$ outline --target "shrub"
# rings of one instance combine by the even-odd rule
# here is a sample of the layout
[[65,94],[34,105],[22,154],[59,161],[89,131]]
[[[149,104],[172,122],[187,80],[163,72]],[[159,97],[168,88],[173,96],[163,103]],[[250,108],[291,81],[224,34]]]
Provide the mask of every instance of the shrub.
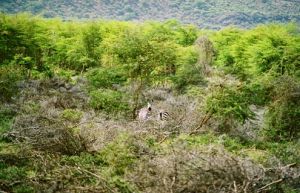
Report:
[[1,108],[0,109],[0,135],[7,131],[10,127],[13,121],[14,115],[15,117],[16,111],[15,113],[12,109],[3,107]]
[[193,47],[188,47],[186,48],[181,48],[178,54],[177,59],[177,70],[175,75],[171,77],[171,79],[175,85],[176,90],[183,90],[186,86],[191,85],[197,85],[203,82],[202,71],[203,70],[196,65],[198,58],[198,53],[197,53],[195,48]]
[[180,91],[184,89],[187,85],[197,85],[201,83],[203,83],[203,78],[201,74],[196,68],[194,65],[186,65],[182,66],[177,70],[176,75],[172,77],[172,79],[175,84],[175,88]]
[[81,118],[83,114],[81,111],[70,109],[65,109],[62,113],[62,117],[67,120],[74,122],[76,122],[80,121]]
[[8,66],[4,65],[6,66],[0,66],[0,101],[4,102],[7,101],[11,100],[18,92],[18,87],[17,83],[24,78],[21,68],[16,66]]
[[139,157],[144,153],[148,151],[147,146],[144,141],[137,137],[131,134],[123,133],[118,136],[114,141],[109,144],[103,149],[99,153],[107,167],[105,168],[107,173],[110,177],[110,183],[117,187],[121,192],[134,192],[133,189],[132,184],[127,181],[129,180],[124,179],[124,174],[128,171],[132,170],[135,165],[134,165],[138,160]]
[[288,76],[284,76],[275,80],[273,84],[274,84],[273,97],[273,101],[269,107],[268,111],[266,115],[266,133],[267,137],[273,140],[277,141],[298,139],[300,136],[300,92],[299,94],[300,88],[300,82],[294,78]]
[[120,92],[108,89],[99,89],[90,92],[90,102],[89,102],[92,108],[99,110],[102,110],[108,113],[115,113],[123,111],[127,111],[129,108],[128,103],[124,101],[124,97],[126,97]]
[[0,179],[7,180],[11,180],[18,179],[22,178],[26,176],[26,174],[24,170],[26,169],[24,168],[20,168],[16,166],[6,167],[8,166],[5,166],[2,162],[0,167],[2,171],[0,177]]
[[207,112],[211,112],[214,116],[226,122],[228,120],[232,118],[239,121],[243,123],[246,119],[251,118],[253,117],[253,113],[249,108],[249,103],[248,99],[244,94],[244,93],[239,92],[239,87],[235,86],[222,86],[218,89],[214,89],[216,90],[207,98],[206,102],[206,106]]
[[226,72],[241,75],[239,76],[244,76],[245,72],[244,71],[245,69],[241,66],[236,64],[236,59],[232,53],[232,48],[235,43],[240,39],[244,32],[243,31],[236,28],[225,28],[212,36],[212,39],[217,52],[216,53],[216,59],[214,63],[217,67],[222,67]]
[[265,142],[262,144],[260,145],[263,146],[258,148],[263,149],[268,149],[268,151],[278,158],[282,163],[287,164],[295,162],[298,163],[300,162],[300,143],[296,141],[283,142],[279,142],[275,141],[273,142]]
[[100,88],[112,88],[114,84],[121,84],[125,82],[126,81],[126,77],[124,73],[121,68],[113,67],[107,67],[105,68],[97,68],[93,69],[88,72],[87,77],[90,83],[93,87]]
[[117,174],[118,175],[123,175],[127,167],[128,167],[133,164],[137,157],[136,152],[136,148],[137,148],[134,144],[133,137],[126,135],[122,134],[124,135],[121,135],[117,138],[111,143],[109,144],[100,152],[103,158],[108,165],[113,168],[113,173]]
[[241,89],[241,93],[244,93],[245,96],[247,96],[249,103],[262,106],[267,105],[269,104],[272,99],[271,93],[274,88],[273,81],[274,81],[274,77],[270,74],[265,74],[264,76],[260,76],[247,82],[244,85]]
[[270,24],[268,25],[259,26],[251,30],[246,31],[242,31],[235,29],[225,29],[215,34],[212,38],[218,51],[215,63],[218,66],[223,68],[226,72],[234,74],[242,79],[251,79],[251,78],[264,73],[271,72],[277,75],[287,74],[291,75],[295,74],[299,74],[299,63],[298,54],[300,49],[299,42],[300,41],[299,36],[294,33],[292,28],[297,28],[297,26],[292,27],[287,25]]
[[28,78],[32,77],[31,76],[31,71],[32,71],[34,66],[33,63],[32,58],[28,56],[23,56],[22,54],[18,54],[14,56],[14,60],[11,61],[11,64],[15,65],[19,65],[23,67],[24,70],[27,77]]
[[30,167],[29,160],[27,157],[23,156],[24,151],[21,150],[21,146],[15,145],[10,144],[12,143],[0,143],[0,154],[1,158],[0,165],[0,190],[7,192],[33,192],[33,187],[28,183],[28,179]]

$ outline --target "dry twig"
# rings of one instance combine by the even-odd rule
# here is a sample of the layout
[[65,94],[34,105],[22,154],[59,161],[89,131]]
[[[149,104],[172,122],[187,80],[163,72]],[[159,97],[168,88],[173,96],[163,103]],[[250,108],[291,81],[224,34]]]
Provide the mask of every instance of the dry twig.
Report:
[[283,181],[283,179],[279,179],[279,180],[274,181],[258,189],[257,192],[259,192],[265,189],[274,184],[275,184],[279,183]]

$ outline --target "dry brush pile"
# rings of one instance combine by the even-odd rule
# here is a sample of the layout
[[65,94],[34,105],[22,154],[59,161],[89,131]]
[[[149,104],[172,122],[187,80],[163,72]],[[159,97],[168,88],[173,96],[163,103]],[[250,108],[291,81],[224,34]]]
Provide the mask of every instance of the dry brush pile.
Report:
[[16,104],[18,113],[15,119],[10,132],[6,134],[6,137],[18,142],[23,142],[29,144],[38,149],[54,152],[59,152],[67,154],[75,154],[83,151],[85,147],[81,138],[76,133],[75,127],[83,114],[82,110],[86,108],[86,103],[87,97],[80,88],[80,84],[76,85],[71,85],[71,84],[59,79],[53,79],[49,80],[34,80],[26,82],[21,82],[19,86],[20,86],[22,90],[17,100]]
[[187,145],[187,142],[180,140],[162,148],[163,150],[154,155],[144,157],[136,164],[131,172],[127,174],[126,178],[132,183],[136,185],[137,189],[142,192],[225,192],[247,193],[254,192],[267,192],[271,190],[272,185],[279,183],[296,183],[299,178],[299,168],[294,168],[295,164],[279,167],[269,168],[265,168],[261,165],[256,163],[249,159],[237,156],[230,153],[221,146],[212,145],[194,146]]
[[[286,166],[279,162],[268,169],[246,157],[240,156],[228,151],[220,141],[200,145],[194,144],[187,140],[180,140],[180,136],[184,135],[190,137],[205,135],[209,128],[217,128],[214,117],[204,123],[206,116],[203,106],[204,94],[205,90],[200,91],[199,100],[194,100],[189,96],[176,96],[168,91],[150,90],[146,95],[150,98],[156,98],[152,118],[142,123],[135,120],[116,120],[110,119],[104,114],[92,110],[88,105],[88,96],[83,88],[87,85],[84,80],[78,80],[76,84],[71,84],[59,79],[40,81],[31,81],[21,84],[22,90],[16,104],[18,112],[10,131],[5,134],[6,138],[23,145],[27,144],[35,149],[23,151],[23,158],[30,160],[36,167],[36,174],[25,180],[37,190],[60,191],[105,192],[240,192],[266,192],[271,191],[280,184],[290,184],[295,187],[299,185],[300,171],[297,163],[292,163]],[[160,108],[171,112],[169,121],[158,121],[157,114]],[[199,127],[199,123],[204,125]]]

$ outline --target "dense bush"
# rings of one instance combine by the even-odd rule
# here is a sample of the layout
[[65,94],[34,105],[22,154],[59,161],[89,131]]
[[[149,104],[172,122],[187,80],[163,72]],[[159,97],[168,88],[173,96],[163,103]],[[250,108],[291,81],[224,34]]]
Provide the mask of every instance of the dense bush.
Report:
[[206,105],[206,111],[211,113],[212,115],[217,117],[218,119],[220,118],[226,125],[226,121],[235,120],[239,120],[237,121],[243,122],[247,119],[253,117],[253,113],[249,108],[249,102],[248,98],[244,94],[239,91],[240,87],[230,86],[232,87],[226,86],[222,86],[219,88],[215,88],[215,91],[207,98]]
[[[141,85],[149,85],[153,79],[162,76],[168,76],[174,74],[176,71],[175,63],[176,63],[177,44],[172,40],[176,37],[171,29],[162,26],[158,28],[154,25],[149,24],[144,26],[131,28],[120,34],[118,37],[112,36],[104,40],[102,46],[105,50],[103,53],[103,64],[107,66],[114,65],[120,65],[124,67],[125,75],[131,80],[139,81]],[[160,33],[163,29],[165,33]]]
[[108,67],[104,68],[97,68],[93,69],[88,72],[87,77],[91,85],[96,88],[112,88],[117,85],[119,86],[126,81],[126,74],[125,74],[123,69],[122,68],[112,67]]
[[[12,156],[11,161],[15,161],[15,164],[10,163],[9,160],[1,160],[0,165],[0,179],[2,182],[0,186],[0,189],[4,191],[23,192],[33,192],[34,190],[33,186],[29,185],[24,179],[26,179],[30,171],[28,171],[28,167],[26,163],[24,163],[24,160],[19,159]],[[18,183],[12,183],[10,182],[15,182],[18,181]],[[11,183],[6,183],[9,182]]]
[[108,89],[99,89],[90,92],[90,98],[91,96],[90,102],[89,102],[92,108],[99,110],[103,110],[108,113],[114,113],[123,112],[129,109],[128,103],[126,102],[124,98],[125,96],[121,92]]
[[212,38],[217,49],[217,58],[215,62],[218,66],[223,67],[227,72],[232,73],[243,79],[252,78],[255,76],[270,72],[275,75],[290,74],[288,75],[298,74],[300,65],[298,57],[296,53],[298,53],[300,48],[299,46],[300,37],[294,33],[297,27],[292,25],[268,25],[264,26],[260,26],[251,30],[246,31],[242,31],[238,29],[225,29],[215,34]]
[[114,141],[108,144],[100,153],[103,158],[108,165],[113,168],[112,175],[123,175],[128,167],[132,166],[133,164],[137,159],[139,149],[133,136],[130,136],[126,134],[121,134],[121,135],[117,137]]
[[[242,30],[233,28],[225,28],[217,33],[216,32],[212,38],[214,45],[217,51],[216,54],[216,59],[214,63],[219,67],[223,67],[226,72],[231,73],[239,74],[242,76],[246,75],[245,74],[243,66],[240,67],[237,63],[236,65],[235,59],[231,52],[232,52],[230,48],[238,42],[238,38],[239,40],[243,33],[243,31]],[[243,63],[239,65],[248,65]]]
[[246,81],[246,83],[241,87],[240,92],[244,94],[250,104],[256,104],[254,105],[264,106],[269,104],[272,100],[272,92],[274,89],[274,83],[273,85],[274,78],[272,75],[268,74],[264,74],[263,76],[258,77],[251,79],[253,80]]
[[0,64],[0,100],[1,102],[8,101],[12,99],[12,97],[16,96],[16,92],[17,94],[19,90],[18,86],[18,82],[22,80],[24,77],[24,75],[21,68],[17,66],[13,66],[5,65],[1,66]]
[[249,109],[249,105],[257,105],[267,107],[268,110],[265,116],[267,135],[271,140],[288,140],[299,137],[298,130],[299,105],[297,101],[297,86],[299,78],[299,72],[300,66],[298,54],[299,50],[299,33],[295,24],[280,25],[271,24],[259,26],[250,30],[241,30],[233,28],[224,29],[217,33],[211,35],[215,47],[217,51],[216,59],[214,64],[225,71],[238,77],[242,84],[237,88],[230,86],[232,88],[219,89],[219,91],[211,96],[207,102],[207,106],[217,115],[221,118],[232,118],[236,120],[244,121],[254,115]]
[[284,77],[279,78],[274,81],[273,101],[270,105],[268,111],[266,115],[266,124],[267,129],[266,134],[270,139],[277,141],[288,140],[299,139],[300,135],[300,92],[299,94],[300,88],[300,82],[291,77],[287,76],[282,76]]
[[1,140],[1,135],[9,130],[11,125],[13,121],[14,116],[15,118],[16,112],[14,110],[9,107],[2,106],[0,109],[0,138]]
[[177,61],[176,66],[177,64],[177,70],[175,74],[176,75],[171,76],[171,79],[175,86],[176,90],[181,90],[185,88],[186,86],[191,85],[198,85],[203,82],[202,69],[200,68],[196,65],[198,58],[199,55],[194,47],[188,47],[184,48],[181,48],[179,52],[178,51]]
[[[46,20],[28,15],[27,14],[13,16],[1,15],[1,29],[4,35],[0,42],[0,48],[3,52],[0,58],[0,62],[19,65],[26,69],[28,77],[32,74],[39,78],[38,73],[44,72],[48,76],[53,76],[55,74],[61,75],[72,70],[74,74],[83,73],[89,68],[94,67],[100,67],[97,74],[96,70],[92,70],[89,77],[93,86],[106,88],[114,84],[125,81],[126,79],[140,81],[141,86],[150,85],[157,79],[165,80],[169,76],[175,75],[178,68],[179,70],[179,76],[183,79],[190,76],[192,70],[188,70],[197,59],[197,54],[193,53],[192,49],[188,48],[184,51],[186,46],[191,46],[197,38],[198,29],[194,27],[182,25],[176,21],[171,20],[163,23],[154,22],[150,22],[140,25],[125,22],[101,21],[87,22],[85,23],[74,21],[63,22],[59,20]],[[184,58],[182,51],[189,53],[189,57]],[[198,82],[198,77],[194,77],[191,82]]]

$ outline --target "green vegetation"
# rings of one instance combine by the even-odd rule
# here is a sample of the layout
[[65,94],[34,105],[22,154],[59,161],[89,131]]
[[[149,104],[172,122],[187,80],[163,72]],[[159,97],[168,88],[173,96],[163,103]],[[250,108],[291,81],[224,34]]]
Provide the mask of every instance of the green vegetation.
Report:
[[9,130],[16,112],[13,111],[13,109],[2,107],[0,111],[0,131],[1,135],[8,131]]
[[273,76],[286,74],[290,75],[299,74],[299,62],[297,53],[299,50],[300,40],[297,34],[297,27],[291,24],[286,26],[275,25],[260,26],[252,30],[244,31],[233,28],[227,28],[219,32],[214,38],[215,45],[218,51],[218,56],[216,63],[218,66],[223,67],[226,72],[234,74],[243,79],[253,78],[258,75],[262,75],[268,73],[272,73]]
[[273,102],[270,105],[270,107],[266,115],[267,119],[268,128],[267,135],[274,140],[289,140],[298,139],[300,134],[299,127],[300,112],[299,109],[299,88],[300,84],[299,80],[300,79],[296,80],[291,77],[287,76],[283,76],[274,82],[275,87],[274,90]]
[[19,67],[14,68],[14,67],[6,65],[1,65],[0,68],[0,81],[1,79],[0,86],[0,90],[1,94],[0,97],[0,101],[4,101],[9,100],[18,92],[18,89],[17,82],[23,79],[24,77],[23,72],[22,74],[22,69],[19,69]]
[[97,69],[99,68],[91,69],[89,72],[87,76],[88,79],[91,84],[94,88],[112,88],[114,84],[115,85],[120,84],[126,82],[126,75],[125,75],[123,70],[116,67],[104,67],[104,68]]
[[76,122],[77,120],[77,122],[81,119],[82,115],[82,112],[71,109],[65,109],[62,113],[62,117],[67,120]]
[[[299,58],[300,42],[299,26],[295,23],[262,25],[248,30],[230,27],[219,31],[200,30],[190,25],[183,25],[175,21],[138,23],[115,21],[62,21],[58,19],[44,19],[26,14],[10,15],[1,14],[0,23],[0,191],[9,192],[221,192],[299,192],[300,136],[300,62]],[[152,103],[149,120],[137,120],[137,111],[148,103]],[[197,9],[207,9],[213,1],[196,1]],[[167,120],[158,120],[160,110],[168,112]],[[34,2],[30,5],[41,9],[45,1]],[[143,1],[143,7],[151,6],[149,2]],[[238,5],[233,2],[232,10]],[[190,1],[180,2],[187,5]],[[2,5],[8,4],[3,0]]]
[[128,109],[128,104],[125,103],[127,102],[121,102],[124,101],[124,100],[121,92],[111,90],[107,89],[98,89],[100,90],[95,90],[90,93],[91,98],[90,103],[91,107],[95,109],[102,110],[113,113],[113,112],[124,111],[127,109]]

